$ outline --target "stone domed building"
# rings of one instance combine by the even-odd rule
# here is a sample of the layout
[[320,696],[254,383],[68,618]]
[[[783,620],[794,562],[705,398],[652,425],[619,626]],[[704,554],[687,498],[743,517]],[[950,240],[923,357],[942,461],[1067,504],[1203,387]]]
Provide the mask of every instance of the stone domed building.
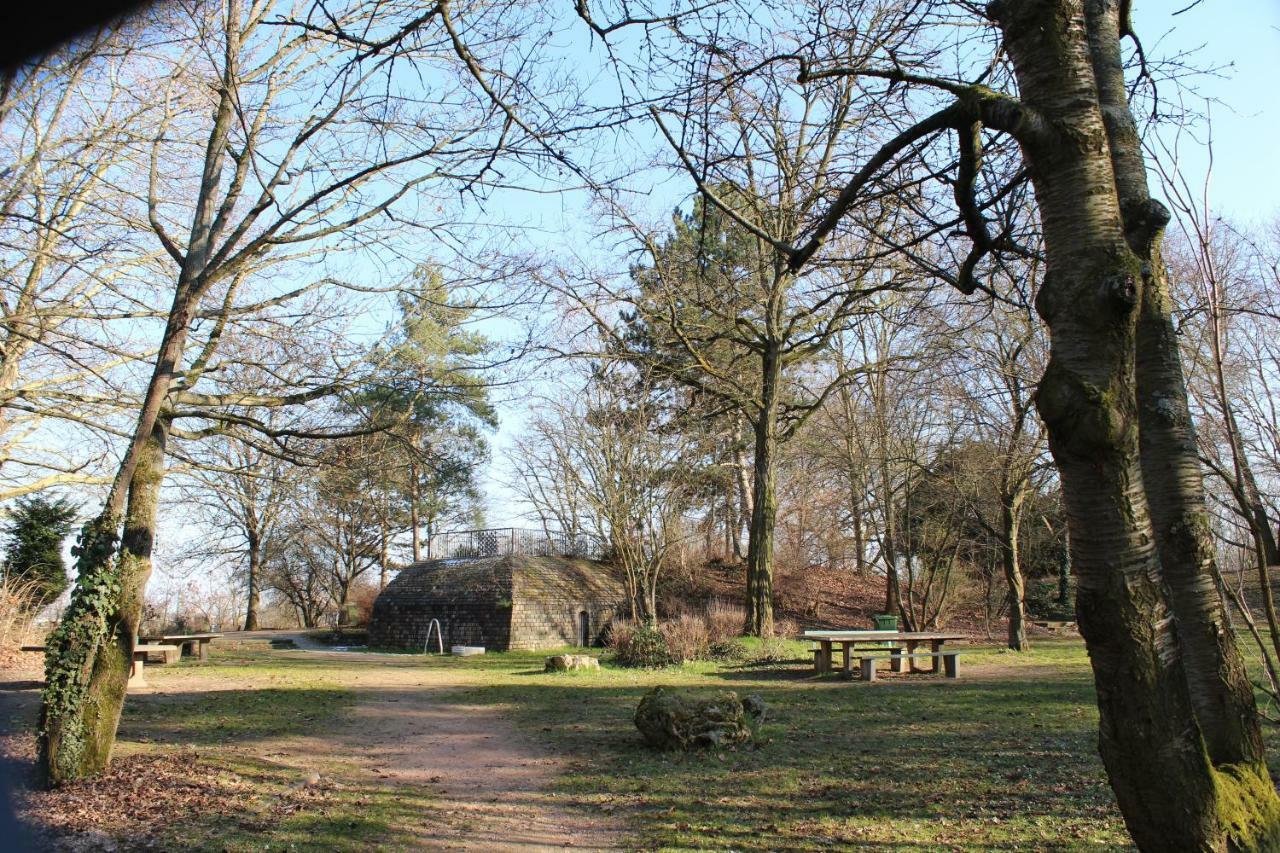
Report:
[[[486,557],[471,556],[427,561],[408,565],[381,593],[374,604],[368,631],[369,646],[424,649],[430,620],[439,620],[444,646],[473,645],[496,651],[599,645],[610,620],[627,612],[626,587],[608,564],[574,556],[541,556],[513,553]],[[433,631],[431,649],[437,647]]]

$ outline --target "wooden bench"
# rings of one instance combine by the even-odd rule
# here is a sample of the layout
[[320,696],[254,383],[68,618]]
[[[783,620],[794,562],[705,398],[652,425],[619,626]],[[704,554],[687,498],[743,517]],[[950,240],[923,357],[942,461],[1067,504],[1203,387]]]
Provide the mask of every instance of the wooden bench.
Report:
[[[143,687],[147,686],[144,673],[145,663],[150,654],[161,654],[165,664],[176,662],[179,658],[182,650],[178,645],[158,644],[137,644],[133,651],[130,673],[127,686],[132,687]],[[45,652],[48,648],[43,645],[29,645],[20,647],[22,651],[31,652]]]
[[157,644],[176,644],[182,651],[184,655],[196,656],[199,660],[204,661],[208,660],[208,644],[213,640],[220,638],[223,634],[217,633],[197,633],[193,634],[175,634],[143,636],[139,638],[140,643]]
[[[853,668],[852,661],[854,657],[862,658],[863,653],[889,653],[891,661],[894,656],[900,656],[904,649],[903,644],[893,643],[858,645],[852,643],[842,644],[841,654],[842,658],[842,672],[848,677],[852,677]],[[823,650],[819,647],[812,649],[815,671],[821,671]],[[890,665],[897,667],[896,662]],[[896,667],[894,671],[900,671]]]
[[887,655],[865,655],[861,658],[860,667],[861,678],[865,681],[875,681],[875,661],[888,659],[898,666],[894,671],[901,672],[901,661],[923,658],[932,660],[935,673],[938,668],[938,661],[941,660],[944,676],[951,679],[958,678],[958,656],[962,653],[955,651],[941,651],[935,652]]

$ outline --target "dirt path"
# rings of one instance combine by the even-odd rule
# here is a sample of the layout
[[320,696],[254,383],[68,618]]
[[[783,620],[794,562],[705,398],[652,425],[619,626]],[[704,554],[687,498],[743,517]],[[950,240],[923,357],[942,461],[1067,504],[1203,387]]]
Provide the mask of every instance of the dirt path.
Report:
[[[468,686],[466,671],[415,666],[403,656],[330,651],[302,637],[291,637],[299,649],[274,652],[282,657],[331,660],[338,665],[325,673],[355,692],[357,699],[351,712],[303,734],[244,744],[227,743],[221,749],[243,751],[282,765],[316,773],[340,783],[367,786],[419,785],[432,795],[432,807],[396,829],[413,839],[414,849],[491,851],[614,850],[622,848],[622,826],[609,814],[587,810],[557,795],[551,788],[567,767],[564,760],[517,730],[499,708],[456,703],[457,691]],[[184,670],[180,679],[169,680],[163,667],[148,671],[150,686],[138,693],[184,694],[260,686],[251,678],[204,677],[196,670]],[[20,684],[9,674],[0,699],[0,732],[31,731],[38,694],[29,683]],[[4,752],[29,761],[32,750],[8,743]],[[263,641],[263,635],[228,635],[228,641]]]
[[359,668],[338,670],[358,697],[353,713],[331,728],[273,746],[265,754],[273,760],[319,769],[338,757],[381,785],[413,784],[427,786],[440,805],[418,825],[399,827],[412,834],[420,849],[489,851],[620,850],[623,830],[616,819],[602,812],[589,812],[561,799],[551,790],[557,777],[567,770],[565,761],[518,731],[499,708],[455,703],[450,696],[467,685],[465,672],[405,666],[405,656],[330,651],[303,636],[290,636],[301,651],[281,651],[281,656],[302,655],[345,663],[360,661]]

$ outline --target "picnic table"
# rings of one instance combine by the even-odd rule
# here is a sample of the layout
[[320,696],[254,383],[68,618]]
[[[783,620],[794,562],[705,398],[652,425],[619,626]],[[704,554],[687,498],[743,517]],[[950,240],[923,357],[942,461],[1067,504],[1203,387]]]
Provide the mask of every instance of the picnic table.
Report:
[[[168,664],[176,661],[182,652],[179,646],[170,644],[138,643],[133,648],[129,678],[127,682],[127,687],[148,687],[145,677],[145,663],[150,655],[157,654],[161,656],[164,663]],[[48,648],[44,645],[24,645],[20,649],[25,652],[45,652]]]
[[[909,661],[911,672],[916,672],[915,660],[919,657],[931,657],[932,663],[931,672],[937,673],[944,654],[944,643],[966,639],[962,634],[939,632],[910,632],[875,630],[808,630],[803,633],[803,638],[817,643],[819,648],[815,652],[815,671],[820,674],[831,672],[833,646],[841,646],[843,667],[846,673],[852,674],[852,658],[856,652],[879,653],[879,658],[886,655],[894,672],[902,672],[903,660]],[[915,650],[926,643],[930,646],[930,653],[918,655]]]
[[145,643],[173,644],[181,647],[183,653],[195,656],[202,661],[208,660],[207,646],[212,640],[222,637],[221,633],[192,633],[190,634],[171,634],[140,637],[140,641]]

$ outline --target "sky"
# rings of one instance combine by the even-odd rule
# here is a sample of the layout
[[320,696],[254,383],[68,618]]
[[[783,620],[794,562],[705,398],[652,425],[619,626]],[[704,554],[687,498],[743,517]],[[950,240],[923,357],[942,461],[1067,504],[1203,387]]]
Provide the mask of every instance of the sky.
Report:
[[[1196,65],[1221,68],[1217,75],[1202,75],[1185,83],[1207,101],[1212,126],[1213,164],[1210,189],[1212,204],[1227,217],[1245,225],[1270,220],[1280,211],[1280,173],[1276,161],[1280,132],[1280,0],[1205,0],[1177,15],[1194,0],[1134,0],[1134,26],[1150,55],[1168,55],[1183,51],[1196,51],[1191,58]],[[1206,147],[1187,144],[1181,150],[1182,169],[1198,183],[1209,168]],[[1203,125],[1193,131],[1202,143],[1210,137]],[[1191,96],[1187,106],[1196,106]]]
[[[1274,93],[1280,81],[1280,0],[1204,0],[1187,8],[1194,0],[1134,0],[1134,24],[1149,56],[1157,58],[1191,51],[1190,61],[1198,67],[1217,68],[1215,73],[1197,74],[1182,81],[1182,96],[1187,107],[1211,113],[1214,156],[1210,190],[1212,206],[1224,216],[1244,226],[1269,221],[1280,214],[1280,171],[1275,167],[1276,140],[1280,140],[1280,105]],[[510,468],[505,454],[523,426],[540,383],[535,379],[497,394],[500,428],[491,438],[493,457],[481,476],[488,526],[532,526],[523,515],[525,510],[506,486]],[[566,234],[589,236],[591,216],[582,193],[558,195],[542,195],[517,201],[529,221],[542,235],[533,241],[552,252],[566,252]],[[1188,128],[1178,149],[1180,168],[1193,184],[1199,185],[1210,164],[1207,152],[1208,125],[1200,123]],[[686,199],[690,188],[670,181],[656,190],[662,199]],[[157,564],[159,585],[166,583],[166,555],[181,552],[180,534],[173,549],[162,548]],[[512,203],[495,200],[492,213],[499,214]],[[1161,95],[1175,95],[1176,86],[1162,86]],[[575,248],[590,251],[589,240],[578,240]],[[670,207],[675,201],[656,200],[654,205]],[[568,44],[568,52],[586,47]]]
[[[1189,110],[1208,113],[1211,119],[1213,158],[1211,170],[1208,153],[1209,125],[1199,123],[1187,128],[1178,146],[1179,168],[1197,188],[1209,172],[1211,204],[1226,218],[1243,225],[1265,223],[1280,215],[1280,142],[1280,99],[1275,88],[1280,84],[1280,0],[1205,0],[1187,9],[1194,0],[1134,0],[1134,26],[1147,54],[1153,58],[1189,53],[1188,61],[1196,67],[1217,69],[1212,73],[1195,74],[1182,81],[1183,93],[1168,85],[1161,89],[1162,98],[1180,94]],[[524,510],[504,484],[509,473],[504,454],[527,417],[527,394],[517,394],[499,403],[500,429],[492,439],[494,454],[483,478],[488,524],[495,527],[528,525],[521,515]],[[576,217],[571,203],[562,198],[546,207],[548,230],[558,211],[568,222]],[[1173,146],[1173,129],[1165,129],[1165,136]]]

